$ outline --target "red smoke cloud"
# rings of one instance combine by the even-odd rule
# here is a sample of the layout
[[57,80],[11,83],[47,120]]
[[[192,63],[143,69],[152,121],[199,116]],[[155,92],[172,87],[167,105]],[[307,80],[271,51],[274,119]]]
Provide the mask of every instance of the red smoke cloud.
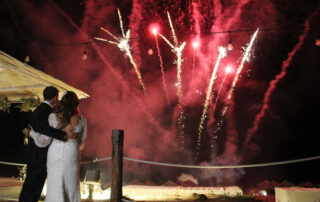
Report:
[[[116,129],[125,129],[124,150],[124,155],[135,158],[154,161],[175,163],[196,164],[193,160],[193,156],[196,136],[204,101],[204,97],[214,64],[218,55],[218,46],[227,44],[229,37],[229,33],[215,34],[209,32],[215,32],[240,29],[244,27],[256,28],[262,24],[266,26],[275,24],[275,15],[272,3],[268,0],[261,3],[254,1],[234,1],[223,4],[218,0],[212,2],[206,1],[193,1],[191,6],[183,11],[179,7],[179,3],[162,3],[169,6],[163,8],[157,7],[155,2],[133,0],[130,12],[122,12],[125,30],[130,29],[132,38],[130,42],[134,58],[142,72],[142,76],[146,84],[151,110],[146,107],[146,102],[133,69],[127,57],[119,48],[111,44],[93,41],[93,37],[108,38],[98,27],[104,27],[117,36],[121,35],[117,13],[118,3],[100,0],[87,0],[80,25],[75,23],[73,19],[53,2],[40,4],[41,9],[25,2],[22,6],[26,12],[26,21],[31,22],[33,27],[30,32],[38,37],[33,39],[33,45],[42,42],[57,44],[69,44],[86,41],[91,43],[71,46],[31,46],[30,50],[45,66],[46,71],[60,79],[90,94],[90,98],[82,102],[81,110],[87,119],[89,132],[83,155],[90,158],[99,158],[111,155],[111,130]],[[167,10],[171,13],[179,41],[188,43],[183,52],[183,107],[187,109],[185,114],[186,118],[186,149],[180,152],[180,140],[175,130],[173,109],[177,106],[176,87],[176,66],[174,62],[174,55],[165,43],[159,40],[168,87],[169,107],[162,89],[162,81],[157,55],[147,56],[145,48],[154,43],[154,39],[145,37],[143,28],[148,24],[151,18],[147,12],[153,12],[155,16],[161,16],[162,33],[166,36],[171,36],[166,16]],[[204,147],[202,159],[211,165],[222,164],[237,164],[241,162],[241,157],[237,155],[238,151],[238,133],[233,117],[234,110],[230,110],[228,116],[225,121],[227,134],[224,142],[218,147],[220,151],[215,151],[210,155]],[[125,171],[130,175],[145,178],[152,176],[173,176],[181,171],[171,168],[150,166],[134,163],[126,163]],[[200,171],[201,179],[205,180],[215,178],[217,182],[236,180],[244,174],[243,170],[226,170],[217,171],[213,170]],[[232,40],[235,49],[224,58],[221,65],[237,62],[241,55],[241,46],[245,46],[249,39],[248,33],[237,33]],[[192,56],[193,50],[190,44],[194,38],[201,42],[196,54],[196,63],[193,82],[191,82]],[[208,119],[208,128],[205,133],[210,134],[216,123],[213,112],[209,110]],[[218,108],[221,109],[221,105],[230,85],[230,78],[222,90]],[[222,81],[221,76],[225,72],[218,72],[215,88],[216,93]],[[89,58],[84,61],[81,57],[85,48]],[[211,140],[212,136],[205,136],[203,141]],[[196,35],[186,35],[191,30],[195,31]],[[256,11],[256,16],[252,18],[251,13]],[[151,4],[153,10],[146,6]],[[244,12],[248,9],[253,12]],[[237,104],[233,103],[231,107]]]

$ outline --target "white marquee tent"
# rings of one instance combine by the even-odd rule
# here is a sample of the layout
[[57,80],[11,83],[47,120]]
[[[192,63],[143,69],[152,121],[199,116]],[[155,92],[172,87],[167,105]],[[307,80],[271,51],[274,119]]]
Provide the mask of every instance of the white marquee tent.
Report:
[[45,87],[50,85],[58,88],[61,94],[65,91],[74,91],[78,95],[79,99],[88,98],[89,96],[88,94],[65,83],[47,74],[32,67],[27,64],[20,61],[1,51],[0,52],[0,96],[3,96],[7,98],[8,102],[21,102],[21,98],[38,97],[43,100],[42,92]]

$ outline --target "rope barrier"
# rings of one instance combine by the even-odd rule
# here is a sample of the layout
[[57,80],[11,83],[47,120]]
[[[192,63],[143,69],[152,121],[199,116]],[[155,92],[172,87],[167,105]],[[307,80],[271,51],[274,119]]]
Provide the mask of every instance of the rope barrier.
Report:
[[204,169],[214,169],[233,168],[243,168],[262,167],[271,166],[287,164],[300,162],[309,161],[313,160],[320,159],[320,156],[314,156],[316,157],[312,157],[300,159],[291,160],[278,162],[265,163],[257,164],[237,165],[217,166],[206,166],[188,165],[176,164],[164,163],[154,162],[150,161],[140,160],[132,158],[127,157],[123,157],[124,159],[137,162],[150,164],[157,165],[173,167],[191,168]]
[[[236,165],[216,166],[208,166],[192,165],[174,164],[168,163],[164,163],[151,161],[143,160],[127,157],[123,157],[123,159],[140,163],[150,164],[155,165],[172,167],[200,169],[221,169],[240,168],[246,168],[261,167],[272,166],[288,164],[302,162],[320,159],[320,156],[315,156],[313,157],[303,158],[299,159],[283,161],[267,163],[254,164],[240,165]],[[84,162],[87,163],[92,163],[104,161],[109,160],[112,158],[110,157],[104,157],[106,158],[97,159],[90,161]]]
[[82,164],[86,164],[99,162],[109,160],[113,158],[111,157],[104,157],[106,158],[97,159],[97,158],[94,160],[88,161],[84,161],[80,163]]
[[[261,167],[272,166],[288,164],[302,162],[320,159],[320,156],[315,156],[313,157],[303,158],[299,159],[283,161],[267,163],[254,164],[240,165],[236,165],[216,166],[210,166],[190,165],[176,164],[168,163],[164,163],[151,161],[143,160],[127,157],[123,157],[124,160],[126,160],[141,163],[171,167],[187,168],[198,169],[220,169],[241,168],[246,168]],[[90,161],[81,162],[81,164],[86,164],[99,162],[109,160],[113,157],[104,157],[106,158],[97,159]],[[22,164],[9,162],[0,161],[0,164],[10,165],[19,166],[26,166],[26,164]]]

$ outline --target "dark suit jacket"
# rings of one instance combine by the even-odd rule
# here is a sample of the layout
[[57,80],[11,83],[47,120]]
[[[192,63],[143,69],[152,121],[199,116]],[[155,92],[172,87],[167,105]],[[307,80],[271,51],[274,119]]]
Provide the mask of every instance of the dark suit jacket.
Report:
[[65,141],[67,140],[67,136],[65,132],[54,128],[50,126],[49,125],[48,119],[49,115],[52,111],[51,107],[46,103],[41,103],[34,111],[31,116],[30,121],[31,126],[35,132],[38,132],[44,135],[46,135],[59,140]]

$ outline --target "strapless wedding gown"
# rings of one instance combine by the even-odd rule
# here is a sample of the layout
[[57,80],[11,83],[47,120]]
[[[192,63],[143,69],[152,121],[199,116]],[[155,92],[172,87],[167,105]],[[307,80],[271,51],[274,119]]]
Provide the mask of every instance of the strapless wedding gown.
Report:
[[[76,139],[65,142],[55,139],[53,139],[51,145],[49,146],[47,160],[47,191],[45,201],[48,202],[80,202],[81,200],[80,190],[79,167],[79,149],[83,144],[86,137],[86,124],[85,120],[82,116],[79,123],[75,128],[75,132],[80,135]],[[49,115],[49,125],[55,128],[58,126],[58,122],[56,114],[53,113]]]

